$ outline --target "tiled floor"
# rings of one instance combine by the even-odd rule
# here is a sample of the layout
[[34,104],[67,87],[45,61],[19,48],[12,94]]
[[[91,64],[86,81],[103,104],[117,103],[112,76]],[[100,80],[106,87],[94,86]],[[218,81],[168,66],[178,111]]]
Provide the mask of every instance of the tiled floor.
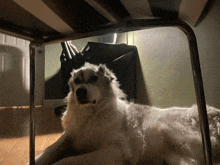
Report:
[[[9,109],[0,109],[0,165],[24,165],[29,159],[29,136],[28,138],[29,132],[29,109],[25,108],[13,108]],[[35,155],[39,154],[48,146],[53,143],[61,136],[62,130],[60,118],[55,115],[53,109],[37,108],[35,110],[35,126],[36,130],[35,147]]]

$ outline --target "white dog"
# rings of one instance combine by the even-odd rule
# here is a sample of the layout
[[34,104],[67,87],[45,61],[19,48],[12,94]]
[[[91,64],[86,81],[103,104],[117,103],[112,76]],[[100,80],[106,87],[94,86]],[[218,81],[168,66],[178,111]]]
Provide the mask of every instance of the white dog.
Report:
[[[111,165],[134,164],[160,165],[167,164],[172,165],[195,164],[202,165],[204,164],[202,140],[200,135],[200,131],[198,118],[197,107],[193,106],[189,108],[182,108],[172,107],[174,108],[161,109],[154,107],[135,104],[126,102],[124,98],[126,97],[120,88],[115,76],[112,72],[103,65],[98,66],[87,63],[82,67],[72,72],[69,82],[70,92],[67,97],[67,110],[64,114],[62,120],[64,130],[63,134],[57,142],[50,146],[40,155],[36,159],[36,164],[43,165],[51,164],[58,165],[76,164],[77,165]],[[220,110],[213,107],[207,106],[208,113],[213,154],[213,161],[216,163],[220,161],[220,125],[219,121],[220,117]],[[76,151],[78,155],[70,154],[61,159],[59,157],[67,152],[71,148]]]

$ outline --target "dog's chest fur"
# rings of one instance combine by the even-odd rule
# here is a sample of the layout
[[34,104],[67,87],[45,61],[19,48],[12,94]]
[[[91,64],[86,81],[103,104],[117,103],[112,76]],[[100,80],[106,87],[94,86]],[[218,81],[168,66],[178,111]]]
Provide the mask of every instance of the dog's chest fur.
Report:
[[79,107],[69,105],[68,111],[66,113],[63,118],[63,124],[64,130],[68,132],[69,136],[73,139],[72,143],[74,148],[82,151],[89,152],[100,148],[107,145],[112,145],[112,143],[116,143],[117,140],[122,133],[122,127],[124,114],[116,109],[114,108],[118,106],[114,106],[108,105],[110,106],[105,107],[97,112],[95,107]]

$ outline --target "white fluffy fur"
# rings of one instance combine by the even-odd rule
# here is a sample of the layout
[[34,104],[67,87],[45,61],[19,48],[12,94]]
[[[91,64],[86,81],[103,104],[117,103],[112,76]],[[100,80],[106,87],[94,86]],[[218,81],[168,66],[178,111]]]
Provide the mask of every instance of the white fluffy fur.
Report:
[[[62,121],[64,132],[63,136],[54,144],[49,147],[46,151],[36,158],[36,164],[73,164],[82,165],[86,164],[107,165],[136,164],[161,165],[165,163],[171,165],[195,164],[204,165],[203,150],[198,118],[197,107],[195,105],[189,108],[181,108],[175,107],[164,109],[148,106],[140,105],[123,101],[125,94],[120,90],[119,85],[114,74],[103,65],[98,66],[87,63],[82,68],[73,71],[69,83],[71,90],[67,97],[67,110],[64,114]],[[216,163],[220,161],[220,137],[219,132],[220,126],[219,122],[220,114],[219,110],[211,106],[207,106],[210,126],[210,131],[213,150],[213,161]],[[56,157],[64,151],[70,146],[81,153],[80,155],[67,157],[57,162]],[[86,104],[81,104],[77,98],[76,89],[83,88],[87,90]],[[98,76],[97,81],[91,82],[89,80],[93,75]],[[80,83],[75,83],[77,77]]]

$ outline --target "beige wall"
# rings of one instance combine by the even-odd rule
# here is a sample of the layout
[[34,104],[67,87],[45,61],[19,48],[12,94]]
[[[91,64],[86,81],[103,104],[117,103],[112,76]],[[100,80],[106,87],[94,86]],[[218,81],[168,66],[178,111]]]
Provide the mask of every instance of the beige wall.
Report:
[[[147,104],[148,102],[152,105],[161,107],[178,106],[190,106],[196,102],[190,61],[189,54],[188,42],[183,32],[176,28],[157,28],[141,31],[135,31],[133,37],[133,44],[139,47],[138,48],[144,80],[139,79],[139,81],[137,82],[144,81],[146,86],[138,86],[138,102]],[[204,21],[197,27],[193,29],[197,38],[202,72],[207,103],[208,104],[220,108],[220,74],[219,70],[220,58],[220,3],[216,1],[216,3]],[[145,91],[147,98],[142,96]]]
[[[155,106],[165,107],[174,106],[172,105],[181,106],[187,106],[192,104],[195,100],[191,70],[189,52],[186,38],[183,32],[176,28],[157,28],[153,29],[134,32],[134,43],[138,48],[140,58],[141,68],[142,69],[146,92],[150,103]],[[138,92],[138,102],[143,103],[147,101],[139,92],[144,92],[139,85]],[[140,80],[137,81],[140,82]]]

